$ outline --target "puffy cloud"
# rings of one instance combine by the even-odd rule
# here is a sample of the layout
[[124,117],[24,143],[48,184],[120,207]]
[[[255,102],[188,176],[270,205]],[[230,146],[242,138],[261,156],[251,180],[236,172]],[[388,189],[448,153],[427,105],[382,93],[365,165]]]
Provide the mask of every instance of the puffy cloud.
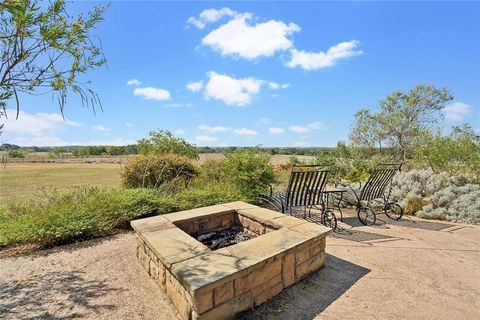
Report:
[[271,20],[256,24],[251,23],[253,16],[249,13],[237,14],[230,20],[226,23],[208,33],[202,40],[203,45],[211,47],[213,50],[218,51],[223,55],[231,55],[241,57],[247,59],[255,59],[263,56],[268,57],[272,56],[278,51],[283,51],[293,47],[293,42],[289,38],[290,34],[300,31],[300,27],[293,23],[285,23],[281,21]]
[[470,115],[472,111],[472,108],[467,104],[460,102],[455,102],[447,106],[442,110],[445,115],[445,118],[450,121],[454,122],[459,121],[461,121]]
[[269,132],[272,134],[280,134],[284,132],[285,130],[283,128],[275,127],[271,127],[270,129],[269,127]]
[[326,130],[328,127],[326,125],[319,121],[315,121],[315,122],[310,123],[305,126],[301,126],[297,125],[289,126],[289,129],[294,132],[299,133],[305,133],[309,132],[313,130]]
[[268,85],[271,89],[276,90],[283,89],[287,89],[289,86],[289,84],[287,83],[282,84],[270,81],[269,83],[268,81]]
[[186,87],[187,89],[193,92],[197,92],[201,90],[203,87],[203,81],[192,81],[188,83],[187,82]]
[[151,87],[144,87],[142,88],[135,88],[133,94],[136,96],[142,96],[144,99],[149,100],[169,100],[171,96],[170,97],[170,92],[164,89]]
[[235,129],[234,132],[235,134],[249,136],[256,136],[258,133],[254,130],[243,128],[239,128],[241,129]]
[[127,81],[127,85],[132,86],[137,86],[141,85],[141,82],[136,79],[132,79]]
[[207,24],[215,22],[226,16],[233,16],[238,13],[228,8],[224,8],[218,9],[208,9],[204,10],[199,14],[198,18],[192,16],[187,19],[187,24],[192,25],[199,29],[204,29]]
[[125,123],[126,128],[127,127],[130,127],[131,128],[135,126],[131,123],[129,122]]
[[91,127],[93,130],[101,132],[107,132],[111,130],[111,128],[103,126],[104,125],[95,125]]
[[12,109],[6,109],[8,118],[1,118],[4,125],[3,132],[1,137],[4,142],[25,146],[53,146],[66,145],[67,143],[58,137],[58,131],[65,130],[66,128],[79,127],[83,126],[82,124],[68,119],[64,119],[61,114],[55,113],[29,113],[21,110],[18,115],[18,119],[16,119],[16,110]]
[[213,142],[218,140],[218,138],[209,136],[202,135],[195,137],[195,141],[199,142],[200,143]]
[[330,67],[334,66],[339,60],[359,55],[360,55],[364,52],[354,49],[359,45],[359,41],[353,40],[348,42],[342,42],[329,48],[326,52],[307,52],[302,50],[292,49],[291,52],[291,59],[285,64],[291,68],[300,67],[306,70],[313,70]]
[[213,126],[203,125],[199,125],[197,128],[202,131],[213,132],[211,133],[218,132],[225,132],[231,130],[227,128],[222,126]]
[[263,80],[252,78],[237,79],[224,74],[219,74],[213,71],[208,73],[209,79],[208,83],[206,85],[204,95],[206,99],[213,99],[220,100],[229,105],[240,106],[244,106],[249,104],[255,95],[259,93],[261,87],[264,82]]

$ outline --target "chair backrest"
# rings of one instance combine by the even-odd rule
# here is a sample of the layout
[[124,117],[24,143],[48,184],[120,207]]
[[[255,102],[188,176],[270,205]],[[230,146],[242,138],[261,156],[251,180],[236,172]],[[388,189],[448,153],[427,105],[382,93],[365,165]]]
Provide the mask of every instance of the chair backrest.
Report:
[[305,206],[319,204],[321,200],[321,192],[325,187],[329,171],[320,169],[325,166],[319,165],[294,165],[291,172],[286,192],[286,207]]
[[402,164],[379,164],[372,170],[369,178],[363,187],[360,196],[360,200],[369,200],[378,199],[384,197],[386,188],[391,185],[392,180],[394,176],[401,168]]

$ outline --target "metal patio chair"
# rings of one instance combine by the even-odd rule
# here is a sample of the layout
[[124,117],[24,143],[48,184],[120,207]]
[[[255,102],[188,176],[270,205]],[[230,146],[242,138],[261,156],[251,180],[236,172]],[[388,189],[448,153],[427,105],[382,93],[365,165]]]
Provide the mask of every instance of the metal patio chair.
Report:
[[357,211],[357,215],[361,223],[368,226],[376,223],[376,212],[371,207],[372,202],[379,203],[382,205],[384,213],[391,219],[398,220],[403,216],[403,209],[399,204],[390,201],[391,185],[392,180],[395,174],[401,170],[402,164],[379,164],[371,172],[370,176],[364,185],[359,187],[360,193],[357,191],[350,187],[358,202],[355,204]]
[[291,212],[294,207],[304,207],[304,218],[306,218],[307,210],[310,218],[311,216],[311,209],[315,207],[321,210],[321,223],[335,230],[337,226],[337,220],[334,212],[327,207],[323,200],[322,192],[325,188],[329,171],[322,169],[324,165],[293,165],[291,171],[286,191],[282,192],[274,192],[272,186],[270,186],[270,192],[260,194],[259,197],[264,206],[274,209],[283,213]]

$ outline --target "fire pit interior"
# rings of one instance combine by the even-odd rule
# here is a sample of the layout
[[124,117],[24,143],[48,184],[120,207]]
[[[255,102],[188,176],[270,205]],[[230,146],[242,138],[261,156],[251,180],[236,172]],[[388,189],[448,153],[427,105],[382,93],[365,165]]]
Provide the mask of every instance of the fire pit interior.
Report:
[[234,245],[239,243],[256,237],[259,235],[279,229],[273,225],[268,225],[262,226],[257,222],[233,210],[216,215],[174,222],[176,226],[212,250],[215,250]]
[[140,262],[154,280],[169,296],[183,319],[227,319],[261,304],[323,266],[325,262],[325,237],[331,231],[326,227],[242,202],[230,203],[180,212],[133,221],[132,225],[137,235],[137,246],[136,253]]

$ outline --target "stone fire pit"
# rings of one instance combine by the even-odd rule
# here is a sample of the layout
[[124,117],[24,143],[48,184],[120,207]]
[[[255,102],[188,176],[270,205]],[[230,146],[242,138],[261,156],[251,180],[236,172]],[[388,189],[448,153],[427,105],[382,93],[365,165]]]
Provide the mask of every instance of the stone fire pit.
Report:
[[[132,221],[132,226],[137,234],[137,246],[136,253],[140,262],[158,285],[166,291],[183,319],[231,319],[238,313],[258,306],[321,267],[325,264],[325,237],[331,230],[326,227],[242,202],[233,202],[224,204],[179,212]],[[248,240],[215,250],[210,249],[196,239],[201,235],[224,230],[228,228],[239,228],[250,237],[243,237]]]

